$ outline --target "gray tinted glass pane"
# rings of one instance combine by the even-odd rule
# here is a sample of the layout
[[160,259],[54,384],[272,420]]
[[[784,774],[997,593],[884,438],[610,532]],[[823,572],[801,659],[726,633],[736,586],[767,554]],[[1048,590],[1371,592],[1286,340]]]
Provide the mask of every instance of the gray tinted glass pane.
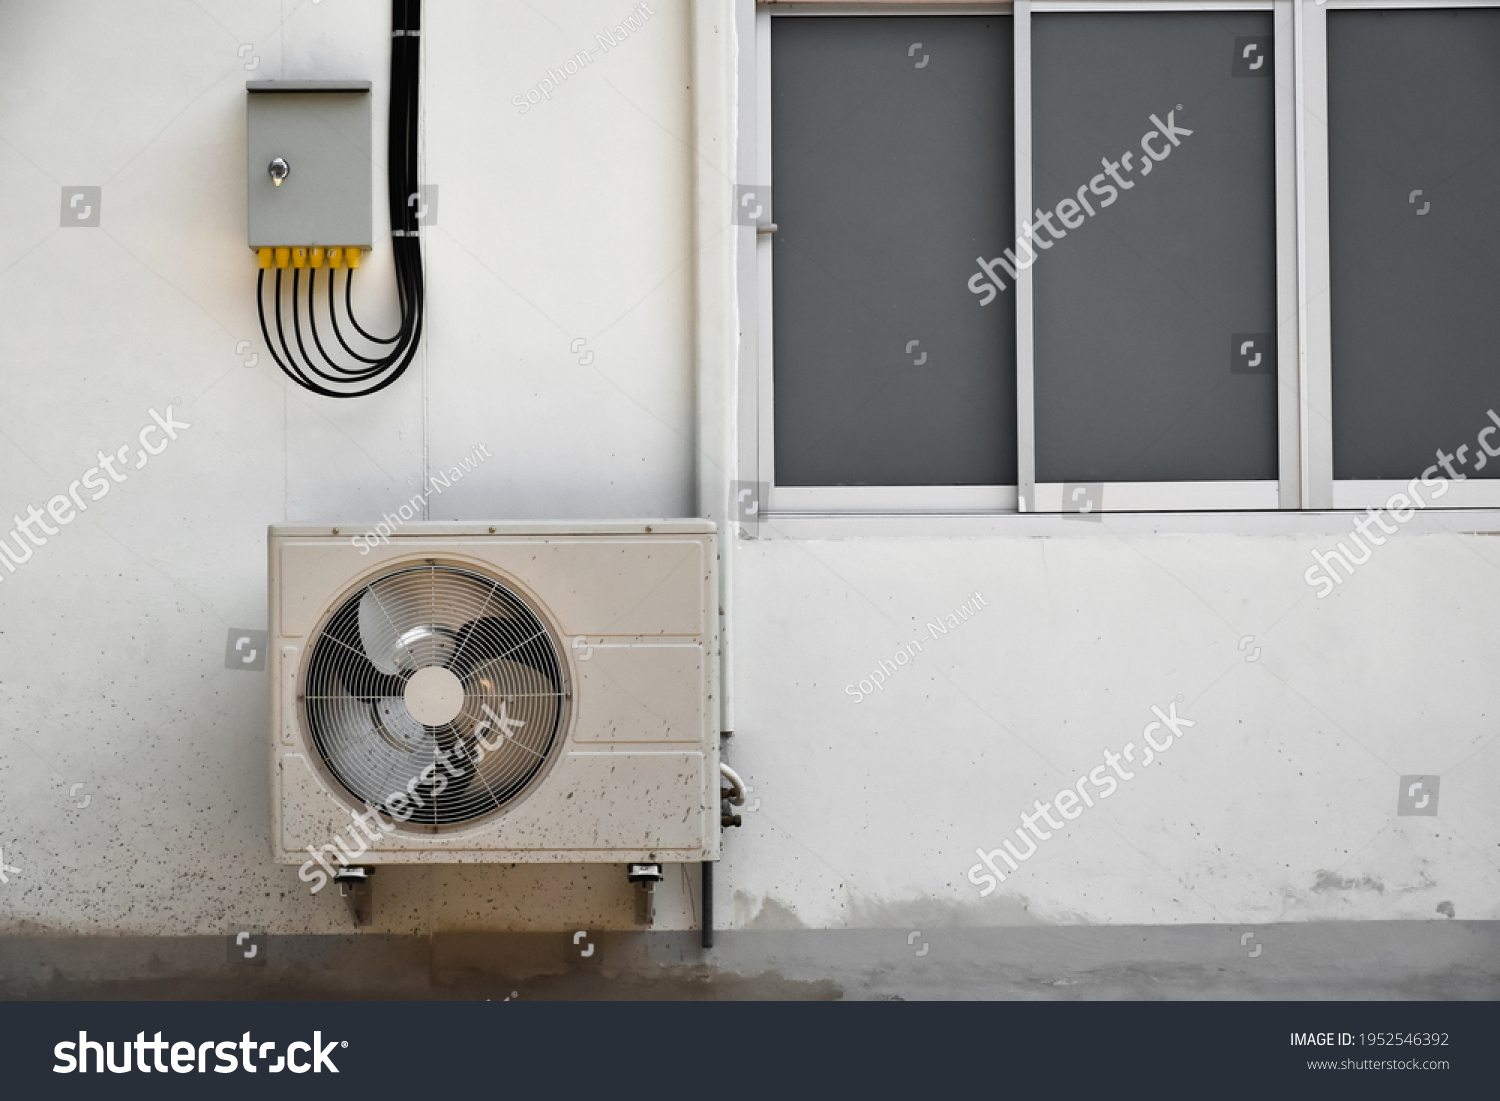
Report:
[[772,22],[774,285],[775,477],[781,485],[1013,484],[1015,480],[1014,294],[978,296],[967,285],[982,249],[1002,234],[1013,205],[1011,22],[1003,17],[823,18],[786,17]]
[[1490,478],[1500,475],[1500,466],[1481,450],[1475,435],[1491,423],[1487,410],[1500,410],[1500,212],[1494,189],[1500,174],[1500,10],[1330,12],[1328,58],[1333,436],[1334,476],[1342,479],[1412,478],[1448,455],[1453,474]]
[[[1034,202],[1075,223],[1051,219],[1067,236],[1055,240],[1041,227],[1035,269],[1037,479],[1050,482],[1275,479],[1277,472],[1273,22],[1270,13],[1219,13],[1040,15],[1033,19]],[[1123,184],[1105,174],[1111,163]],[[1163,159],[1150,159],[1143,140]]]

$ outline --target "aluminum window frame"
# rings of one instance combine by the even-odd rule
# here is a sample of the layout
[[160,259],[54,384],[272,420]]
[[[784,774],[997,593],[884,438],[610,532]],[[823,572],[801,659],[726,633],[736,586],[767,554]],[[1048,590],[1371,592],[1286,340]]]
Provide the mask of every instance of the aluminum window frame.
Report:
[[[1298,368],[1298,329],[1296,247],[1297,208],[1292,0],[1017,0],[1017,221],[1031,217],[1031,173],[1021,171],[1022,158],[1030,165],[1031,18],[1032,14],[1131,13],[1258,11],[1273,13],[1274,153],[1276,252],[1275,260],[1278,331],[1277,430],[1278,478],[1269,481],[1104,482],[1104,512],[1263,511],[1300,508],[1302,455],[1298,412],[1303,399]],[[1035,359],[1032,271],[1029,267],[1017,280],[1018,332],[1018,417],[1034,417]],[[1022,423],[1031,450],[1022,449],[1020,469],[1029,475],[1018,488],[1021,511],[1064,512],[1064,482],[1035,482],[1035,436],[1033,423]],[[1020,96],[1024,89],[1028,113],[1023,146]],[[1022,202],[1023,176],[1027,194]]]
[[[1385,507],[1394,494],[1405,493],[1412,479],[1334,479],[1332,451],[1332,377],[1331,306],[1328,294],[1331,266],[1327,100],[1327,15],[1329,11],[1467,9],[1500,8],[1500,0],[1326,0],[1321,4],[1308,0],[1303,3],[1304,40],[1303,81],[1307,94],[1305,111],[1308,151],[1303,191],[1309,232],[1304,242],[1310,290],[1316,290],[1307,306],[1311,342],[1320,353],[1309,358],[1310,393],[1314,394],[1309,427],[1316,446],[1312,450],[1313,507],[1347,510]],[[1471,479],[1451,481],[1441,503],[1430,503],[1426,508],[1443,510],[1500,508],[1500,479]]]
[[[1333,478],[1327,91],[1327,12],[1332,10],[1500,7],[1500,0],[1128,0],[1015,0],[1011,3],[772,2],[754,5],[754,104],[740,116],[750,137],[742,146],[754,170],[742,175],[774,188],[771,158],[771,19],[800,16],[1005,15],[1013,17],[1016,221],[1031,212],[1031,15],[1104,12],[1265,11],[1274,12],[1276,290],[1278,318],[1277,480],[1240,482],[1106,482],[1107,513],[1327,511],[1379,507],[1409,483],[1395,480],[1339,480]],[[1035,482],[1033,285],[1029,268],[1016,278],[1017,484],[1008,486],[857,486],[789,487],[775,484],[773,344],[774,237],[756,232],[753,251],[754,286],[742,292],[742,307],[754,315],[746,343],[754,380],[743,389],[741,471],[766,487],[758,518],[935,515],[992,517],[1063,511],[1063,484]],[[1432,510],[1500,509],[1500,479],[1449,482],[1449,493]]]
[[[783,515],[832,515],[991,514],[1017,511],[1016,485],[818,486],[778,486],[775,481],[774,443],[773,302],[773,233],[756,233],[756,282],[757,379],[754,434],[757,440],[756,481],[765,486],[767,498],[760,517]],[[789,3],[756,6],[755,182],[771,188],[773,205],[775,193],[771,152],[771,19],[802,16],[839,17],[871,16],[1012,15],[1013,3],[933,4],[849,3]]]

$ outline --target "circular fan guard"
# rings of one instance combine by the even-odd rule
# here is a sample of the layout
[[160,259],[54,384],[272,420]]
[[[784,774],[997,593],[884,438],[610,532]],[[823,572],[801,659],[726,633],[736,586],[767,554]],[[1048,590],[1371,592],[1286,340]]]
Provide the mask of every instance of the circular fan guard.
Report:
[[355,799],[413,824],[440,826],[468,821],[499,809],[517,797],[545,766],[562,731],[567,696],[562,659],[550,630],[525,602],[497,581],[467,569],[426,564],[394,571],[363,587],[334,612],[311,650],[305,689],[306,717],[313,744],[328,771]]

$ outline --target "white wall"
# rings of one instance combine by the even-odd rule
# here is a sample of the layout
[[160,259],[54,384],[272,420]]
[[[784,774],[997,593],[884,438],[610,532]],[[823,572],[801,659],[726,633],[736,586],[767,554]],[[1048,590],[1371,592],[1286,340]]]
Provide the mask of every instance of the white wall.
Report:
[[[763,802],[728,848],[741,919],[773,897],[806,925],[1251,922],[1389,918],[1434,919],[1445,901],[1460,918],[1500,917],[1496,789],[1500,695],[1489,659],[1500,600],[1495,539],[1431,529],[1397,535],[1333,595],[1320,602],[1302,578],[1312,552],[1347,538],[1348,518],[1288,522],[1279,527],[1325,527],[1336,534],[1159,534],[1146,517],[1098,523],[1054,520],[1047,538],[1021,535],[974,538],[779,538],[739,544],[739,729],[728,752]],[[1153,709],[1154,705],[1195,723],[1146,770],[1121,762],[1134,776],[1098,803],[1049,839],[987,898],[965,874],[1031,811],[1133,741],[1140,762]],[[1396,816],[1401,775],[1440,774],[1439,816]],[[914,638],[922,647],[884,685],[860,701],[846,691]],[[978,591],[989,604],[944,634],[927,627]],[[1223,517],[1191,526],[1252,527]]]
[[[356,0],[9,0],[0,10],[0,379],[0,516],[43,504],[171,404],[192,428],[0,581],[0,852],[13,871],[0,889],[0,932],[186,933],[345,931],[343,906],[269,861],[265,679],[223,668],[227,631],[265,625],[264,530],[273,521],[367,519],[408,499],[431,471],[483,442],[495,456],[434,502],[432,519],[679,515],[695,512],[691,41],[687,0],[657,0],[645,26],[523,116],[510,102],[631,10],[623,0],[540,3],[428,0],[424,36],[425,179],[440,186],[439,222],[426,236],[429,335],[410,376],[375,398],[335,404],[283,381],[258,338],[244,220],[244,80],[356,76],[376,82],[377,211],[382,211],[388,6]],[[1498,603],[1493,540],[1443,533],[1405,535],[1321,604],[1301,580],[1313,534],[1163,535],[1077,524],[1045,539],[1015,527],[973,537],[770,538],[737,541],[735,607],[737,731],[727,753],[756,789],[720,872],[720,924],[899,924],[911,917],[966,923],[1254,921],[1307,918],[1431,917],[1445,900],[1463,917],[1499,917],[1496,693],[1487,658]],[[619,868],[383,868],[377,881],[377,931],[630,927],[632,903]],[[977,846],[996,847],[1022,810],[1119,748],[1176,696],[1198,727],[1155,768],[1079,820],[987,899],[963,877]],[[876,697],[856,705],[843,689],[977,589],[991,606],[925,650]],[[360,274],[367,325],[392,324],[389,239],[381,240]],[[1442,773],[1440,817],[1395,818],[1397,778],[1404,773]],[[59,229],[60,189],[83,183],[104,187],[100,228]],[[698,917],[685,870],[662,886],[662,925],[691,927]],[[1253,664],[1235,646],[1246,633],[1263,649]],[[240,340],[253,340],[259,365],[242,367]]]

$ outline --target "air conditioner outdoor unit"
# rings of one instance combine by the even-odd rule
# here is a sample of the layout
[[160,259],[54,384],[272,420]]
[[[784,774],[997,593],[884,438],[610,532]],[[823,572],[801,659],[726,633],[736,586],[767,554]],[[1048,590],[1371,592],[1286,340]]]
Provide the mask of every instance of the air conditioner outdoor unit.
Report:
[[714,524],[690,520],[597,523],[437,522],[406,524],[385,540],[356,525],[276,525],[269,536],[274,855],[310,882],[350,865],[479,862],[689,862],[717,860],[719,853],[718,629]]

